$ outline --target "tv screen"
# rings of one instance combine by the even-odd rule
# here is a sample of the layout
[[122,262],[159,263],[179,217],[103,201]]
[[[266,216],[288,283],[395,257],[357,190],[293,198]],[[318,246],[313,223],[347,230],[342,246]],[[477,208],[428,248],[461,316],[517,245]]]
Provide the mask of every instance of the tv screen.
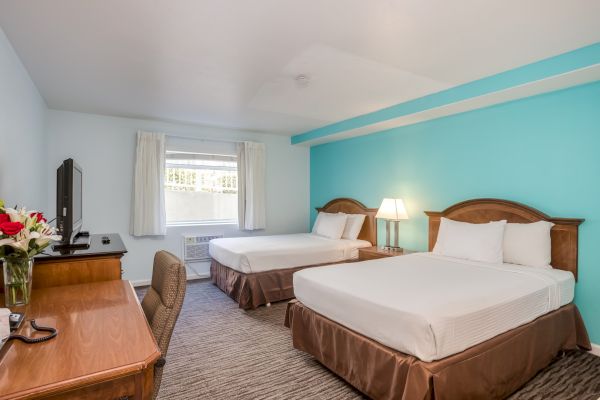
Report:
[[57,227],[62,237],[62,243],[71,245],[81,229],[82,223],[82,197],[83,175],[81,167],[71,159],[66,159],[62,164],[57,171]]
[[73,221],[74,225],[81,225],[82,219],[82,172],[80,168],[74,163],[73,174],[73,188],[72,192],[73,198]]

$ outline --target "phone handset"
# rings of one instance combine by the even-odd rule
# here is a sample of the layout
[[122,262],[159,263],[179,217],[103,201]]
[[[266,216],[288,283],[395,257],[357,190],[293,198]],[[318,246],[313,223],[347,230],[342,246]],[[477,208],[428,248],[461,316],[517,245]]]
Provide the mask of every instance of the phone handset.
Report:
[[12,334],[8,336],[7,341],[12,340],[18,340],[22,341],[26,343],[38,343],[46,341],[51,339],[55,337],[58,333],[57,329],[51,327],[47,327],[39,326],[35,323],[35,319],[30,321],[31,326],[34,330],[39,331],[50,332],[50,334],[45,336],[36,338],[32,338],[21,335]]

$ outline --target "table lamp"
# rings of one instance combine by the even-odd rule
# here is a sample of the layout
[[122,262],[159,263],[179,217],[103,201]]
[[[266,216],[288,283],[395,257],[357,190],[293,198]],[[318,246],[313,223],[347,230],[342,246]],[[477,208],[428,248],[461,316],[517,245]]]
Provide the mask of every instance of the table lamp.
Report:
[[[386,220],[386,244],[385,248],[390,250],[399,251],[404,250],[399,245],[399,221],[402,220],[409,219],[402,199],[396,199],[386,198],[382,201],[375,218]],[[395,231],[394,246],[391,246],[390,241],[390,225],[393,221],[395,225]]]

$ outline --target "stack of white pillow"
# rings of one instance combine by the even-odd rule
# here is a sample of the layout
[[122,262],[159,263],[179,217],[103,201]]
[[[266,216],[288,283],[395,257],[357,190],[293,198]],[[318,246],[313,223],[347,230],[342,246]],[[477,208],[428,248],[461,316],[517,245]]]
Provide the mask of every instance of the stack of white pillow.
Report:
[[333,239],[345,239],[356,240],[360,232],[365,219],[365,214],[326,213],[320,211],[313,226],[312,233],[321,236]]
[[434,254],[470,260],[496,264],[509,263],[537,267],[549,267],[551,262],[551,241],[550,230],[554,224],[547,221],[540,221],[532,223],[509,223],[505,220],[491,222],[483,224],[475,224],[455,221],[442,217],[436,243],[433,250]]

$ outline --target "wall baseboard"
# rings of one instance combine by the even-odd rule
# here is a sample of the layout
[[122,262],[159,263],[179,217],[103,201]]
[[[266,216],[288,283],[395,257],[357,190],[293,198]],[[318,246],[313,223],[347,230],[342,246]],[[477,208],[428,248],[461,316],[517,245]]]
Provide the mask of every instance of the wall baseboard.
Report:
[[592,354],[596,356],[600,357],[600,345],[592,343],[592,345],[591,343],[592,348],[590,352]]
[[[187,279],[188,281],[193,280],[210,278],[210,273],[205,273],[207,274],[189,274],[187,275]],[[148,279],[146,280],[132,280],[131,282],[134,287],[145,286],[149,286],[151,282],[152,281]]]

